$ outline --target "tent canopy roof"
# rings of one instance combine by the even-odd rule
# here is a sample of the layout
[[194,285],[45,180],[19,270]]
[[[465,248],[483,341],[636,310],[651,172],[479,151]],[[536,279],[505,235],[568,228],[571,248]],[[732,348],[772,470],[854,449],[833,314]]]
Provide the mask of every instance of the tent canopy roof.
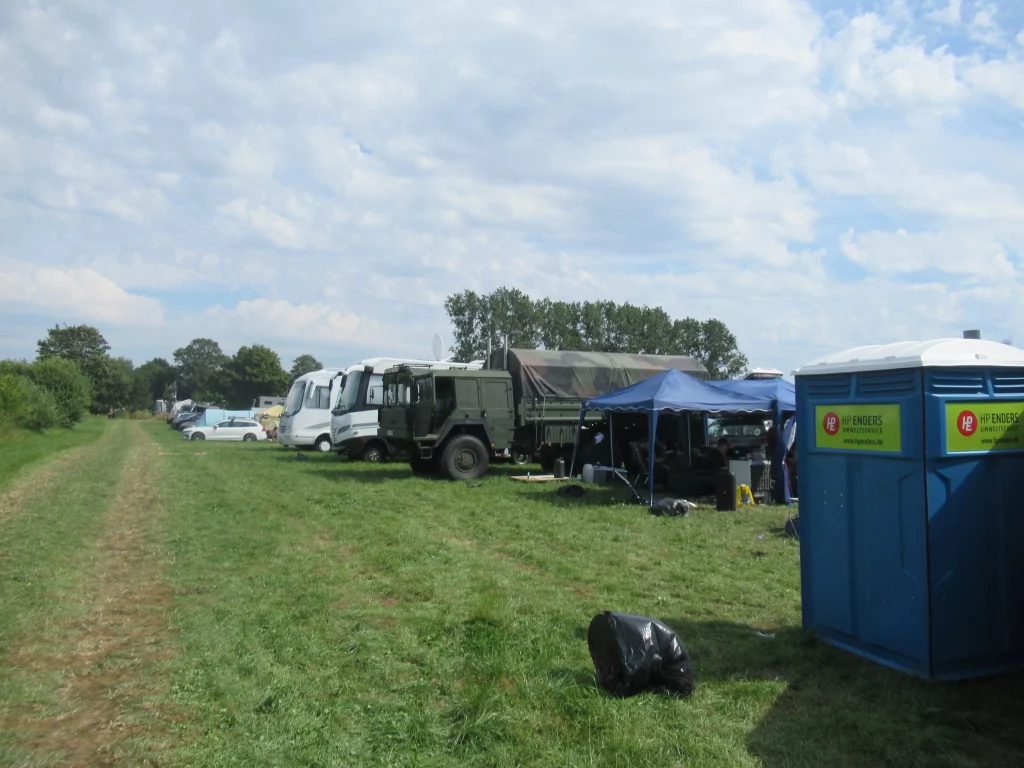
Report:
[[784,412],[796,410],[795,393],[795,385],[782,379],[775,379],[771,380],[728,380],[708,382],[712,386],[731,393],[759,399],[767,397],[777,402],[779,410]]
[[699,380],[678,370],[672,369],[617,391],[598,397],[585,400],[581,407],[585,410],[623,412],[681,412],[740,413],[771,412],[774,407],[774,400],[768,396],[756,397],[733,393]]

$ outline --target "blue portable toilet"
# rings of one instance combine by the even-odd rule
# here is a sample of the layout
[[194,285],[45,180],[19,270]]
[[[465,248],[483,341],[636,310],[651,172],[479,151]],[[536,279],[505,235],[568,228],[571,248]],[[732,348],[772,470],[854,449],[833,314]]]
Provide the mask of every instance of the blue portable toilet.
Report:
[[796,370],[798,437],[800,532],[803,625],[829,643],[923,678],[951,680],[974,677],[1024,667],[1024,512],[1020,484],[1024,477],[1024,350],[982,340],[946,339],[858,348],[824,358]]

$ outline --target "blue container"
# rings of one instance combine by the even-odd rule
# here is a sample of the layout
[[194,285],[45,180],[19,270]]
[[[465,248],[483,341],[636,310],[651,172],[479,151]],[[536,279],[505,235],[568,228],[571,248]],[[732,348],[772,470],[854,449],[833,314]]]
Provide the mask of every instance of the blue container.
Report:
[[949,680],[974,677],[1024,667],[1024,511],[1018,484],[1024,477],[1024,351],[989,341],[953,339],[858,348],[809,364],[796,372],[798,435],[801,571],[804,626],[827,642],[920,677]]

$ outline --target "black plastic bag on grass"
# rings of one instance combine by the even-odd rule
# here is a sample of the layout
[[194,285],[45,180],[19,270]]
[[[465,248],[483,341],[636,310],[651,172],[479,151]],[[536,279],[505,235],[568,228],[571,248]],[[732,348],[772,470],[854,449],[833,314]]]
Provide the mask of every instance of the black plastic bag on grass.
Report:
[[646,690],[689,696],[694,692],[695,684],[690,657],[677,635],[658,619],[606,611],[593,618],[588,631],[588,645],[600,684],[612,694],[622,697],[631,696]]

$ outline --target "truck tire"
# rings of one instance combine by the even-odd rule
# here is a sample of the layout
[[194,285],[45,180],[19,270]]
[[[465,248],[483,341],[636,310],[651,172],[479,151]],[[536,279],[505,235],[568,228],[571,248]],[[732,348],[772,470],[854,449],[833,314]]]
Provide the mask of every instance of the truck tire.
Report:
[[421,474],[431,474],[435,471],[436,463],[434,459],[425,459],[418,456],[412,456],[409,460],[410,467],[414,473]]
[[386,459],[387,455],[386,448],[380,443],[375,441],[369,443],[364,449],[360,456],[360,460],[364,462],[375,463],[381,463]]
[[484,475],[488,467],[488,453],[483,443],[475,436],[462,434],[454,437],[446,443],[441,455],[440,467],[443,475],[452,480],[473,480],[478,479]]

